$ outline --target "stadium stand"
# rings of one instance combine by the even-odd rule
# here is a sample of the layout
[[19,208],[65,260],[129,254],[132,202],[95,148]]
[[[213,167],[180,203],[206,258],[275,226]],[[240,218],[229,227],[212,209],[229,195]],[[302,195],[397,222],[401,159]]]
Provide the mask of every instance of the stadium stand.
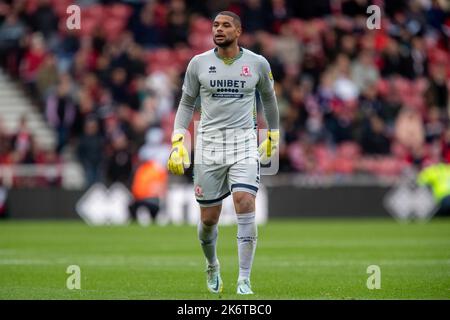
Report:
[[[220,10],[231,10],[241,15],[244,29],[241,45],[264,55],[271,63],[280,108],[283,133],[280,155],[280,171],[324,175],[364,174],[395,177],[411,166],[421,167],[442,161],[448,162],[450,157],[449,100],[450,76],[450,9],[447,2],[438,0],[316,1],[308,6],[286,0],[210,1],[105,1],[87,0],[74,2],[81,6],[81,30],[68,30],[66,26],[68,0],[0,0],[0,64],[7,76],[0,75],[0,108],[5,125],[0,125],[0,165],[23,164],[72,164],[69,170],[76,181],[77,173],[76,158],[86,171],[85,183],[91,184],[97,181],[122,181],[128,183],[134,166],[139,162],[139,150],[145,142],[146,132],[155,127],[163,129],[163,143],[168,144],[186,65],[192,56],[213,47],[211,35],[211,18]],[[377,30],[366,29],[366,9],[371,3],[383,7],[382,29]],[[20,84],[22,95],[14,88],[14,99],[3,96],[7,81]],[[30,130],[16,128],[22,112],[27,117]],[[61,184],[60,180],[45,179],[37,185]],[[86,150],[97,150],[97,154],[86,160]],[[262,128],[264,122],[260,111],[259,122]],[[34,104],[26,105],[24,95]],[[13,185],[27,184],[19,179]],[[89,163],[98,164],[94,172]]]

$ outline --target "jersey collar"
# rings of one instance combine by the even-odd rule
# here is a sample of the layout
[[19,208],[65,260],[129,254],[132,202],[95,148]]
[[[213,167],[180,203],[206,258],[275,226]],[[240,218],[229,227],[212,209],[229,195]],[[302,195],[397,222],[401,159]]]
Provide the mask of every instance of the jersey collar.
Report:
[[243,50],[242,47],[239,47],[239,54],[236,56],[232,58],[228,58],[220,57],[218,54],[218,50],[217,46],[214,50],[216,57],[223,61],[226,65],[230,65],[234,63],[234,61],[238,60],[243,54]]

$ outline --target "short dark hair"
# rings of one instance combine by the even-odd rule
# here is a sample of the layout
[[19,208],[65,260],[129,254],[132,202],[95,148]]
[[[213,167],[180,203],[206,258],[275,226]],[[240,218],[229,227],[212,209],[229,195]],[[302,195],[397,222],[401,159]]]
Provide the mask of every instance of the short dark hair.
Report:
[[237,25],[235,26],[241,27],[241,20],[239,16],[235,13],[230,11],[220,11],[216,16],[216,17],[220,15],[225,15],[233,18],[233,22]]

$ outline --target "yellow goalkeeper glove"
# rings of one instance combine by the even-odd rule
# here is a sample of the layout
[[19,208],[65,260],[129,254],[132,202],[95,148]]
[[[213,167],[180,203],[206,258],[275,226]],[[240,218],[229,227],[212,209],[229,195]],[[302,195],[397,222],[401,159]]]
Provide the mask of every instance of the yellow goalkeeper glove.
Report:
[[172,138],[172,149],[168,160],[167,167],[170,172],[176,175],[183,175],[185,169],[189,168],[190,164],[189,154],[183,143],[184,141],[184,134],[175,134]]
[[270,159],[276,152],[278,148],[279,144],[279,130],[269,130],[267,134],[267,138],[261,143],[258,149],[260,160],[261,163],[266,164],[270,161]]

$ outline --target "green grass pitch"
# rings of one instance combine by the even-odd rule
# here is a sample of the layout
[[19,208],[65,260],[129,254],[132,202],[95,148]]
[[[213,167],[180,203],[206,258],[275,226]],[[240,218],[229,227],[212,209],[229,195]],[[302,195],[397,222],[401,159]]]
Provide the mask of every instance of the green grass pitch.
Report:
[[[0,221],[0,299],[248,299],[234,294],[238,270],[235,226],[220,227],[218,249],[224,283],[224,291],[220,297],[207,292],[205,284],[205,265],[194,226],[142,227],[134,224],[123,227],[90,227],[79,221],[63,222]],[[271,220],[267,225],[259,227],[259,241],[252,274],[252,282],[255,293],[250,299],[450,299],[450,219],[435,219],[428,223],[401,224],[389,219],[367,219],[321,220],[299,219],[295,220]],[[81,290],[66,289],[68,265],[78,265],[81,270]],[[366,286],[368,265],[378,265],[381,269],[381,289],[369,290]]]

